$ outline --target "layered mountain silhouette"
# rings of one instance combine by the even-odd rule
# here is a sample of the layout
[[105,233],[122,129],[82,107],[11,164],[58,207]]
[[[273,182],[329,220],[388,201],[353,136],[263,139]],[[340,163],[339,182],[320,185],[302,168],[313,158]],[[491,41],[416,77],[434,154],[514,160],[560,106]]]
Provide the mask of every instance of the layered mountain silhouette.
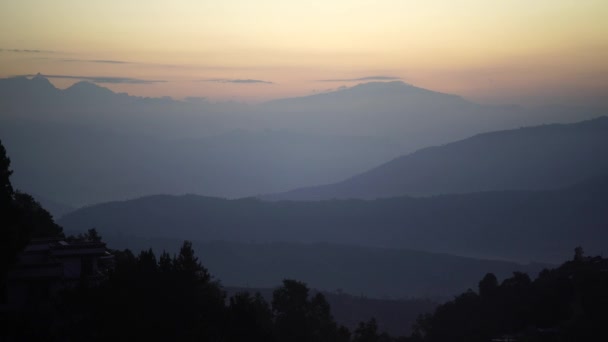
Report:
[[[410,334],[412,326],[420,315],[430,313],[436,308],[439,303],[433,300],[426,298],[388,299],[382,299],[366,297],[360,294],[352,295],[335,290],[329,291],[319,291],[324,295],[331,307],[331,311],[337,323],[341,324],[352,330],[356,329],[361,322],[367,321],[373,316],[377,321],[378,327],[378,331],[386,332],[392,336],[404,336]],[[271,302],[273,293],[276,287],[270,288],[254,288],[232,287],[224,287],[228,298],[240,292],[259,293],[265,298],[267,302]],[[315,293],[318,291],[314,290],[311,292]]]
[[262,105],[263,115],[270,122],[279,127],[296,127],[324,134],[381,135],[401,143],[406,153],[425,147],[452,142],[477,134],[502,129],[510,129],[525,126],[559,122],[574,122],[604,114],[606,109],[590,108],[576,108],[561,106],[526,108],[512,105],[498,106],[481,105],[467,100],[462,97],[421,88],[399,81],[391,82],[369,82],[324,93],[301,97],[277,100]]
[[[108,89],[89,82],[79,82],[66,89],[57,89],[42,74],[31,78],[23,77],[0,79],[0,137],[9,149],[16,175],[14,181],[17,187],[55,202],[76,206],[161,193],[172,194],[195,193],[203,195],[232,198],[282,192],[293,189],[343,181],[394,158],[424,147],[451,142],[482,132],[548,122],[568,122],[598,116],[599,110],[555,107],[550,108],[528,109],[512,106],[483,106],[453,95],[431,91],[400,82],[373,82],[304,97],[279,100],[255,105],[201,101],[180,101],[167,98],[147,98],[115,93]],[[463,186],[466,190],[502,189],[502,183],[486,187]],[[447,186],[438,193],[458,191]],[[426,187],[419,192],[428,193]]]
[[608,116],[573,124],[547,125],[481,134],[464,140],[440,146],[423,149],[411,154],[400,157],[371,170],[338,183],[299,189],[280,194],[262,197],[268,199],[311,200],[356,198],[367,199],[408,195],[413,196],[422,196],[453,193],[462,193],[495,190],[547,189],[563,187],[599,175],[608,169],[608,159],[604,156],[608,148]]
[[332,137],[280,131],[235,131],[215,136],[192,139],[157,138],[139,134],[126,135],[116,131],[86,125],[24,121],[0,121],[0,137],[10,153],[14,171],[13,182],[19,188],[45,198],[77,207],[100,202],[138,197],[158,193],[195,193],[234,198],[271,191],[283,191],[301,184],[342,180],[345,175],[359,172],[398,155],[399,147],[390,141],[371,137]]
[[[475,284],[477,280],[491,270],[499,277],[508,277],[515,271],[538,273],[545,265],[536,263],[526,264],[504,261],[479,259],[404,249],[394,249],[324,243],[299,243],[289,242],[253,243],[218,241],[193,241],[196,253],[208,269],[227,286],[274,288],[285,278],[304,279],[313,288],[328,291],[339,291],[354,295],[363,295],[374,298],[449,298]],[[104,234],[104,241],[119,249],[127,248],[136,252],[150,248],[156,251],[178,252],[179,240],[167,238],[148,238],[140,236],[113,234]]]
[[369,201],[361,200],[338,200],[311,202],[297,202],[289,201],[269,202],[253,199],[228,200],[191,195],[183,196],[154,196],[121,202],[114,202],[83,208],[66,215],[58,222],[67,229],[77,230],[83,227],[98,227],[103,233],[153,237],[185,238],[204,241],[267,242],[322,242],[413,249],[479,257],[531,261],[558,262],[570,257],[573,246],[582,246],[592,254],[605,253],[608,240],[608,180],[606,175],[564,189],[539,191],[499,191],[417,198],[402,197]]
[[475,104],[456,95],[442,93],[417,87],[400,81],[392,81],[390,82],[372,82],[360,84],[349,88],[341,88],[333,91],[307,96],[282,99],[266,102],[267,106],[281,107],[286,106],[290,108],[292,112],[303,111],[311,111],[320,107],[333,108],[333,112],[356,108],[361,109],[362,105],[367,110],[380,107],[384,110],[403,109],[405,103],[409,110],[427,110],[431,107],[438,107],[447,106],[452,109],[462,106],[467,107],[475,106]]

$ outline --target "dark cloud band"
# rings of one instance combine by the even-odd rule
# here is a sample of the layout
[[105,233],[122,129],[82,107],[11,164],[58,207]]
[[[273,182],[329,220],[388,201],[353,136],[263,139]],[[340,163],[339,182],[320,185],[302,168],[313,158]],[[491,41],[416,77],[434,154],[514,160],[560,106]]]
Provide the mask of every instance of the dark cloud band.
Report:
[[[39,75],[47,78],[62,79],[68,79],[83,80],[92,82],[96,83],[115,84],[142,84],[161,83],[168,82],[165,80],[147,80],[134,78],[118,77],[87,76],[65,75]],[[38,75],[23,75],[27,77],[37,76]]]
[[392,81],[401,80],[401,78],[400,77],[390,76],[369,76],[367,77],[356,78],[344,79],[329,79],[317,80],[317,82],[347,82],[366,81],[387,81],[394,80]]
[[207,82],[226,83],[249,84],[274,84],[273,82],[261,80],[253,79],[208,79],[204,80],[199,80],[202,82]]
[[60,61],[68,63],[88,63],[109,64],[134,64],[136,63],[126,61],[114,60],[97,60],[77,59],[63,59]]
[[24,53],[53,53],[54,51],[45,50],[31,49],[6,49],[0,48],[0,52],[5,52]]

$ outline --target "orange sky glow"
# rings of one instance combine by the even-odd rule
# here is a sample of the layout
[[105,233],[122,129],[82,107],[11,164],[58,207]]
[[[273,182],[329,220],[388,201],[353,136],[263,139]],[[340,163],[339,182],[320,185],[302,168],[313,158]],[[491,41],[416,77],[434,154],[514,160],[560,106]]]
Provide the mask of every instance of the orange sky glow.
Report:
[[[192,0],[160,1],[91,0],[19,0],[0,3],[0,77],[33,74],[114,78],[112,83],[99,83],[113,90],[142,96],[205,97],[210,99],[255,102],[281,97],[307,95],[375,79],[399,79],[417,86],[460,95],[481,103],[549,104],[554,103],[608,105],[608,2],[604,0],[571,1],[567,0],[510,1],[494,2],[478,0],[448,1],[370,0],[333,0],[300,2],[280,0],[225,0],[213,2]],[[50,78],[59,87],[66,87],[79,80],[73,78]]]

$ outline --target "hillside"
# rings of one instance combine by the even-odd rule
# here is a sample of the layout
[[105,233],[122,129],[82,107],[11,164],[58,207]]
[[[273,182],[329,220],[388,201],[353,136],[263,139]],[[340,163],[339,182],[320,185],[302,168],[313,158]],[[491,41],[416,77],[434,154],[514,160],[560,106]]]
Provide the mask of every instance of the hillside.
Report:
[[107,203],[83,208],[66,215],[58,222],[69,230],[79,230],[95,226],[105,234],[117,234],[210,241],[219,240],[239,242],[323,242],[413,249],[479,257],[517,260],[558,262],[569,256],[573,247],[580,245],[594,253],[606,252],[608,212],[608,187],[605,176],[566,189],[545,191],[502,191],[420,198],[404,197],[369,201],[359,200],[342,200],[311,202],[295,202],[289,201],[269,202],[253,199],[228,200],[191,195],[181,196],[152,196],[128,201]]
[[[413,297],[436,298],[445,299],[475,285],[476,280],[490,270],[502,277],[510,276],[515,270],[535,274],[543,268],[541,264],[523,264],[494,260],[485,260],[411,250],[378,248],[325,243],[292,243],[286,242],[258,243],[204,241],[194,241],[193,247],[203,263],[216,278],[220,279],[225,286],[268,288],[278,286],[284,278],[303,280],[312,287],[325,291],[338,291],[357,296],[361,295],[373,298],[405,299]],[[152,248],[159,254],[164,250],[170,253],[178,252],[175,248],[180,245],[180,240],[164,238],[147,238],[138,236],[115,234],[105,234],[103,239],[114,248],[121,249],[127,248],[136,252]]]
[[[367,321],[372,317],[376,319],[379,331],[388,333],[392,336],[404,336],[409,335],[412,331],[412,327],[419,315],[424,314],[432,313],[439,303],[429,299],[416,298],[408,299],[383,299],[371,298],[359,295],[354,296],[345,293],[335,292],[320,291],[325,297],[331,308],[332,313],[337,323],[343,325],[351,330],[356,329],[359,323]],[[251,288],[225,287],[228,297],[244,291],[252,293],[260,293],[266,301],[271,302],[274,288]],[[314,290],[311,292],[315,293],[318,291]]]
[[398,146],[383,139],[349,136],[331,137],[281,131],[235,131],[216,136],[193,139],[167,139],[135,134],[127,135],[111,130],[83,125],[0,120],[0,138],[10,151],[15,171],[13,182],[20,189],[34,193],[49,200],[78,207],[89,204],[161,193],[177,194],[195,193],[221,197],[239,197],[284,190],[304,184],[341,180],[346,175],[360,172],[399,154]]
[[[31,78],[23,77],[0,79],[0,137],[10,150],[17,176],[13,179],[18,188],[55,202],[77,207],[90,204],[132,198],[161,193],[172,194],[194,193],[202,195],[233,198],[286,192],[292,189],[339,182],[371,169],[396,157],[426,147],[450,142],[483,132],[549,122],[569,122],[595,117],[601,112],[596,109],[560,107],[526,109],[515,106],[483,106],[459,97],[398,82],[371,82],[304,97],[285,99],[258,104],[181,100],[165,97],[149,98],[117,93],[93,83],[84,81],[76,83],[66,89],[58,89],[41,74]],[[474,187],[464,182],[462,187],[482,190],[503,188],[488,179],[489,187]],[[451,183],[439,189],[438,193],[457,191]],[[418,173],[433,174],[426,165],[421,165]],[[399,186],[380,184],[390,190]],[[378,187],[373,181],[369,187]]]
[[564,187],[598,175],[608,169],[608,159],[604,156],[608,147],[608,116],[572,124],[555,124],[480,134],[467,139],[444,145],[420,150],[414,153],[400,157],[364,173],[334,184],[298,189],[284,193],[265,196],[261,198],[275,200],[311,200],[356,198],[367,199],[408,195],[413,196],[422,196],[453,193],[463,193],[496,190],[537,190]]

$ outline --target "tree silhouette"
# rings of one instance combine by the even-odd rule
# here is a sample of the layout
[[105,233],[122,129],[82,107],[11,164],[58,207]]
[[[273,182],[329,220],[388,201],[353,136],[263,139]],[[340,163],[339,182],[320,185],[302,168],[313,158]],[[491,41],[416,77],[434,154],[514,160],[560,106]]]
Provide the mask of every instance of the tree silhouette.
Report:
[[50,237],[62,236],[62,228],[54,223],[51,215],[45,210],[30,195],[14,190],[10,181],[10,177],[12,174],[10,167],[10,160],[3,145],[0,140],[0,283],[2,283],[8,269],[15,261],[17,256],[25,247],[31,238]]
[[516,336],[520,341],[603,341],[608,339],[608,333],[605,328],[608,317],[608,260],[600,257],[583,257],[581,247],[575,250],[574,258],[555,269],[542,271],[533,282],[527,274],[516,272],[498,286],[494,275],[488,274],[480,282],[480,295],[469,291],[438,307],[434,314],[420,317],[415,325],[411,341],[487,341],[506,335]]
[[167,252],[163,250],[163,251],[159,258],[159,267],[160,271],[164,273],[168,273],[173,270],[173,262],[171,257]]
[[63,237],[62,228],[54,222],[52,216],[30,195],[14,190],[10,181],[10,177],[13,173],[10,167],[10,159],[7,155],[4,147],[0,140],[0,283],[4,283],[4,278],[8,269],[15,261],[17,256],[25,247],[31,238]]
[[281,287],[277,288],[273,293],[272,308],[275,315],[275,330],[278,341],[294,341],[298,342],[319,341],[348,341],[350,338],[348,331],[338,327],[333,318],[330,311],[330,307],[325,298],[321,293],[317,293],[309,301],[309,290],[306,284],[298,281],[286,279]]
[[154,254],[151,248],[146,251],[141,251],[137,259],[137,266],[139,271],[145,274],[152,274],[156,273],[158,269],[158,265]]
[[393,341],[389,335],[385,333],[379,333],[378,326],[376,319],[372,318],[367,322],[360,322],[354,333],[352,342],[388,342]]
[[495,295],[498,288],[498,281],[496,277],[493,273],[487,273],[484,277],[479,283],[479,293],[482,298],[490,298]]
[[2,143],[0,139],[0,204],[5,204],[11,201],[12,197],[14,191],[10,182],[10,177],[13,172],[10,168],[10,164],[11,162]]
[[228,310],[228,318],[227,341],[233,342],[258,341],[270,342],[274,340],[273,329],[273,320],[272,312],[268,304],[258,292],[252,297],[248,292],[236,293],[230,300]]
[[198,257],[195,256],[194,250],[192,247],[192,242],[188,241],[184,241],[184,242],[177,257],[174,262],[174,266],[175,270],[191,276],[200,281],[205,282],[210,281],[210,276],[207,269],[199,262]]

